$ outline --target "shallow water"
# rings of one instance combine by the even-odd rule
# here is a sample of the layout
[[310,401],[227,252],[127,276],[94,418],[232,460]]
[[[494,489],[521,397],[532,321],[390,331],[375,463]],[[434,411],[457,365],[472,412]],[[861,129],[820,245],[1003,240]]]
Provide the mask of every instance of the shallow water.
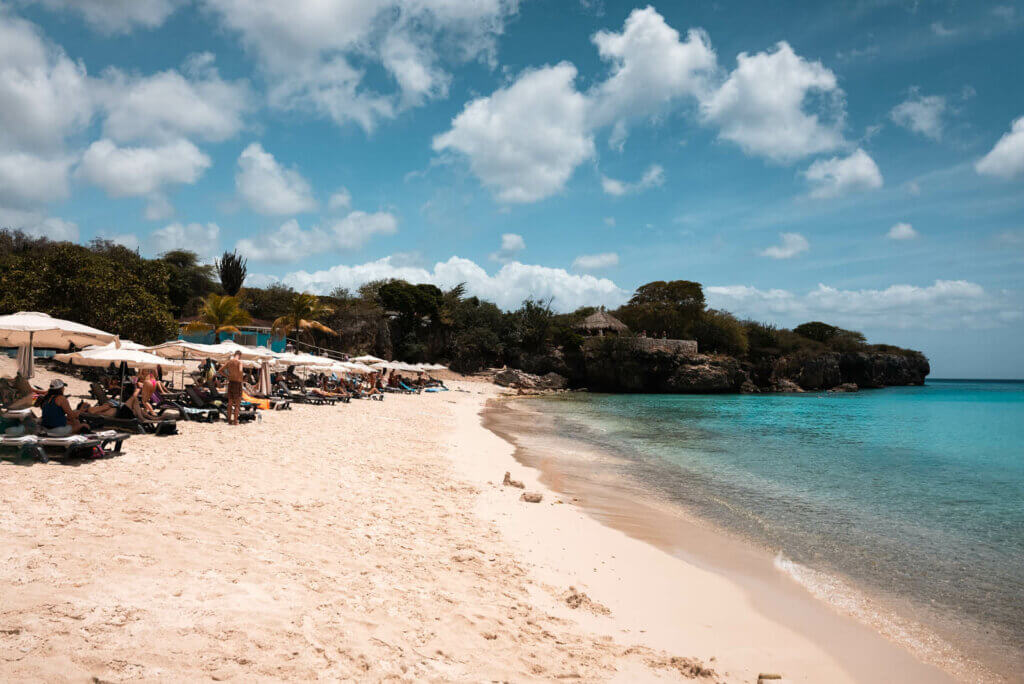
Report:
[[[547,419],[536,425],[616,456],[588,466],[641,483],[650,492],[778,554],[776,565],[820,597],[878,626],[893,638],[914,641],[917,650],[958,651],[1015,681],[1024,664],[1024,382],[935,381],[925,386],[839,394],[694,396],[574,394],[525,402],[542,409]],[[911,625],[927,625],[927,632],[916,631]]]

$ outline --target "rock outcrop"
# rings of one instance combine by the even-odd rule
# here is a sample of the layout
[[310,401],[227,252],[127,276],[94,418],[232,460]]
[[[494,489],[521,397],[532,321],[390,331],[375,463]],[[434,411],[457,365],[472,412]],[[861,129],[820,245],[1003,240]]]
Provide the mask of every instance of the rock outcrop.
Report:
[[[743,361],[724,355],[674,353],[664,349],[646,349],[630,344],[628,340],[610,340],[583,348],[581,360],[569,367],[569,385],[597,391],[623,393],[730,393],[822,391],[836,389],[843,391],[899,385],[921,385],[930,371],[927,359],[921,353],[905,351],[870,351],[805,353]],[[504,371],[496,381],[522,383],[521,387],[535,389],[544,386],[544,379],[514,371]]]
[[815,355],[800,355],[783,357],[776,360],[772,367],[772,381],[777,382],[783,379],[791,380],[804,390],[827,390],[846,384],[853,384],[860,388],[876,388],[901,385],[921,385],[931,370],[925,356],[916,352],[902,353],[870,352],[828,352]]
[[493,381],[500,386],[526,390],[558,390],[567,388],[567,379],[559,374],[551,372],[541,376],[535,375],[514,369],[504,369],[495,374]]

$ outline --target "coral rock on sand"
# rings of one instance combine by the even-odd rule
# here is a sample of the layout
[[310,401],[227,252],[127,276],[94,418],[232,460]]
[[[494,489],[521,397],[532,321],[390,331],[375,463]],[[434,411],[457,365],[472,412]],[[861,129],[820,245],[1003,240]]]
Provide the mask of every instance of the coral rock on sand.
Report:
[[542,500],[542,494],[535,492],[525,492],[521,495],[520,500],[530,503],[540,503]]
[[525,485],[520,481],[512,480],[510,476],[510,472],[506,472],[504,476],[503,483],[504,486],[509,486],[521,489],[525,489]]

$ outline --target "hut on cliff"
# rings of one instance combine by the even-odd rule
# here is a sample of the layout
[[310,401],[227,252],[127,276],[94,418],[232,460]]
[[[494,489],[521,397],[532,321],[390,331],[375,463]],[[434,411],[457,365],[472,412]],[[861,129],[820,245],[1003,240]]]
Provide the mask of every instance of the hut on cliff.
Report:
[[576,325],[575,328],[585,335],[592,336],[617,335],[629,332],[629,328],[619,320],[601,308]]

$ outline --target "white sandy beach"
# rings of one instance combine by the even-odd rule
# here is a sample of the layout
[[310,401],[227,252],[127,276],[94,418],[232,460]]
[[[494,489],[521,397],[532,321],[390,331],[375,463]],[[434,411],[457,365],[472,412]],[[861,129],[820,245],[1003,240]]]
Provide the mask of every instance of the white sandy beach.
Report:
[[[381,679],[432,680],[676,680],[704,676],[705,681],[756,682],[759,673],[778,673],[791,682],[941,681],[945,676],[863,628],[835,617],[842,628],[813,636],[767,615],[762,601],[731,581],[599,523],[537,482],[537,473],[515,463],[512,446],[480,425],[480,408],[499,391],[489,383],[452,381],[460,391],[418,396],[389,395],[386,400],[264,414],[264,422],[236,427],[181,423],[178,437],[131,437],[122,456],[91,462],[31,464],[0,463],[0,676],[3,680],[114,681]],[[506,470],[545,496],[540,504],[522,503],[519,489],[500,486]],[[862,666],[854,665],[838,639],[854,638]],[[0,374],[10,375],[14,364],[4,359]],[[51,376],[44,371],[32,382],[45,385]]]

